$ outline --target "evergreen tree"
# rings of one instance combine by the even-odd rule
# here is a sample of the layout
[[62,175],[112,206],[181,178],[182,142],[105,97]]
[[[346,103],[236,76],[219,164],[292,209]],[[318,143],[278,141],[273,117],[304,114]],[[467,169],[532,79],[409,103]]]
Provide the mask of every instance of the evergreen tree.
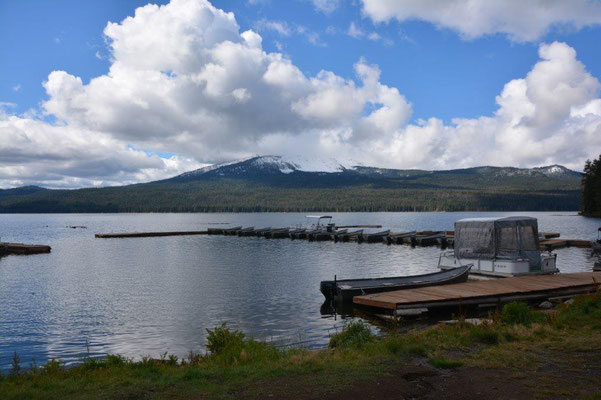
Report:
[[587,160],[584,169],[584,174],[582,180],[582,196],[581,211],[583,215],[592,216],[597,216],[601,215],[601,156],[593,161]]

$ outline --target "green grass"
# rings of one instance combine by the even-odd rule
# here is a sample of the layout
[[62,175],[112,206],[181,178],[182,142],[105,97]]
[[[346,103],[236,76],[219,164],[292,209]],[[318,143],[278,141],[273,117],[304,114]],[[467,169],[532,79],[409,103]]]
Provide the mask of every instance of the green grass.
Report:
[[465,364],[461,361],[455,360],[451,360],[444,358],[429,358],[429,363],[433,366],[437,368],[446,369],[452,369],[457,368]]
[[[393,330],[382,336],[375,336],[364,322],[347,323],[343,330],[332,337],[328,349],[314,351],[298,348],[277,348],[270,344],[247,337],[241,332],[222,325],[208,332],[208,354],[191,353],[184,360],[165,353],[159,360],[146,358],[136,361],[116,355],[110,355],[103,359],[88,359],[78,366],[66,369],[57,359],[35,369],[22,369],[16,354],[12,371],[0,377],[0,399],[41,399],[50,398],[73,399],[100,398],[163,398],[210,397],[214,398],[263,397],[267,391],[282,390],[276,397],[291,397],[309,390],[311,394],[339,390],[357,382],[373,380],[415,359],[428,361],[434,368],[456,369],[465,367],[514,369],[518,371],[535,366],[542,354],[562,354],[556,361],[579,359],[568,355],[584,352],[601,345],[601,293],[577,298],[573,304],[559,306],[557,312],[544,318],[524,304],[508,304],[497,314],[492,316],[492,322],[474,326],[463,322],[453,325],[437,325],[428,329],[400,334]],[[272,382],[286,382],[278,386]]]

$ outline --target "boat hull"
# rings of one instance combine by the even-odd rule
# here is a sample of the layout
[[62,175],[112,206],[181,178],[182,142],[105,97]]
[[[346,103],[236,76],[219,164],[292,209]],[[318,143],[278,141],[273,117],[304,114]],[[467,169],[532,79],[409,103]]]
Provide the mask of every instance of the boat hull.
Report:
[[442,270],[449,270],[466,263],[472,263],[473,265],[470,274],[495,277],[505,277],[529,275],[544,274],[553,274],[559,272],[556,266],[556,254],[548,254],[541,255],[541,270],[531,270],[528,260],[482,259],[456,259],[453,251],[441,253],[439,260],[439,268]]
[[328,300],[332,300],[343,303],[352,303],[353,297],[361,295],[414,288],[420,287],[444,285],[448,284],[459,283],[467,281],[471,265],[465,265],[449,271],[443,271],[429,274],[399,277],[395,277],[368,279],[325,281],[320,282],[320,291]]

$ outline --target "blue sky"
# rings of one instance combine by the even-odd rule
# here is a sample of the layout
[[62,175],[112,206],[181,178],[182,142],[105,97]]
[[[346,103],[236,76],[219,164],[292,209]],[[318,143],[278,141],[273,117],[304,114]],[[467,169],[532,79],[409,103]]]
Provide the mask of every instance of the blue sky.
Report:
[[[595,81],[601,76],[601,57],[598,50],[601,37],[601,21],[597,20],[596,5],[579,0],[581,11],[563,20],[561,6],[549,17],[549,23],[532,21],[542,26],[533,35],[522,21],[518,1],[515,10],[507,9],[497,31],[487,32],[483,27],[463,26],[461,21],[440,21],[413,3],[410,18],[399,17],[398,3],[391,6],[384,18],[367,9],[368,1],[302,0],[281,1],[271,0],[238,1],[214,0],[212,6],[234,14],[241,32],[252,30],[262,36],[262,50],[269,54],[281,53],[310,80],[322,70],[330,71],[340,78],[354,81],[357,87],[362,86],[362,78],[356,73],[357,63],[374,66],[379,69],[378,83],[388,88],[395,88],[408,104],[391,127],[402,140],[398,147],[407,148],[418,142],[408,142],[410,137],[425,138],[428,127],[435,129],[435,123],[425,127],[422,120],[437,119],[439,132],[455,128],[453,118],[476,119],[492,116],[500,109],[497,98],[509,82],[526,78],[541,59],[541,46],[557,42],[575,51],[573,57]],[[26,0],[0,0],[0,45],[3,51],[0,67],[0,101],[6,114],[43,121],[52,126],[84,127],[94,132],[103,121],[88,124],[60,112],[43,105],[52,97],[43,86],[52,71],[66,71],[69,76],[80,77],[85,89],[92,78],[106,76],[115,59],[112,46],[113,39],[102,34],[108,22],[120,23],[148,2],[135,0]],[[198,131],[196,136],[204,149],[187,152],[185,147],[165,145],[171,139],[160,142],[104,129],[99,130],[127,148],[162,160],[175,156],[188,160],[185,167],[207,164],[246,154],[242,148],[230,148]],[[330,156],[333,151],[323,140],[324,132],[351,130],[353,138],[362,136],[353,123],[316,124],[322,131],[320,141],[311,143],[310,132],[293,131],[294,138],[303,137],[307,148],[320,145],[320,154]],[[290,127],[276,128],[273,132],[248,134],[248,153],[279,150],[282,139],[276,136],[294,129]],[[143,174],[136,178],[121,171],[111,171],[111,179],[101,173],[94,177],[66,177],[73,184],[98,184],[144,180],[150,176]],[[428,164],[425,160],[407,158],[401,151],[396,155],[374,149],[372,156],[360,162],[367,163],[398,156],[399,162],[384,161],[382,166],[401,167],[422,167]],[[548,158],[533,157],[492,159],[490,164],[513,164],[525,166],[554,161],[565,163],[564,159],[556,155]],[[383,106],[379,100],[364,100],[361,118]],[[598,89],[594,81],[589,91],[587,102],[598,98]],[[438,167],[465,167],[449,155],[449,162]],[[574,167],[591,153],[575,154]],[[563,108],[584,107],[585,101],[581,101]],[[357,151],[347,150],[344,155],[356,159]],[[243,97],[258,98],[241,87]],[[319,9],[319,3],[332,5],[329,10]],[[472,163],[483,163],[488,160],[474,157]],[[559,123],[567,125],[565,120],[552,122],[556,130]],[[13,175],[7,182],[21,182]],[[336,140],[349,138],[340,132]],[[149,25],[147,35],[151,41],[152,29]],[[281,152],[291,151],[287,146],[281,146]],[[348,146],[360,146],[349,139]],[[423,133],[413,133],[421,126]],[[115,174],[129,177],[121,180]],[[167,0],[152,3],[167,4]]]
[[[318,43],[311,43],[307,36],[295,33],[285,37],[272,30],[261,30],[266,51],[278,51],[276,43],[280,43],[285,53],[308,75],[314,75],[322,69],[331,70],[344,77],[353,78],[353,64],[361,57],[380,66],[382,73],[382,82],[398,88],[414,106],[414,119],[436,116],[447,121],[455,117],[469,118],[492,113],[496,107],[494,98],[508,81],[525,75],[536,61],[539,42],[565,41],[578,51],[578,56],[594,76],[601,77],[601,57],[599,53],[600,28],[589,28],[578,31],[554,29],[535,42],[516,43],[499,34],[466,41],[449,29],[440,29],[429,23],[421,21],[374,23],[362,14],[360,5],[353,1],[343,2],[331,13],[319,12],[309,0],[263,1],[253,4],[247,1],[215,0],[212,4],[226,11],[233,11],[242,30],[256,29],[261,20],[285,22],[292,27],[300,24],[319,36]],[[1,0],[0,5],[0,45],[5,55],[0,67],[0,75],[4,77],[0,90],[0,101],[15,103],[21,112],[37,106],[46,96],[41,84],[52,70],[65,70],[86,80],[107,72],[109,65],[109,53],[102,32],[108,21],[118,22],[134,13],[136,8],[149,2],[134,0],[29,0],[25,1]],[[354,38],[346,34],[351,23],[368,32],[375,32],[391,42],[386,43]],[[335,33],[327,33],[329,27],[335,28]],[[157,5],[167,1],[155,1]]]

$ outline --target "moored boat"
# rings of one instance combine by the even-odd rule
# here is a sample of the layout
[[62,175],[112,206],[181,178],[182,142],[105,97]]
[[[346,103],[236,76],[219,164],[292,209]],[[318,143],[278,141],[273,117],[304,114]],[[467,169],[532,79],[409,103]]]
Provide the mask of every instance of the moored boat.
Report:
[[363,233],[359,235],[358,234],[358,239],[359,243],[365,242],[370,243],[374,243],[383,242],[388,235],[390,234],[390,230],[384,230],[386,231],[382,231],[374,233]]
[[238,232],[238,236],[242,236],[240,237],[247,236],[253,236],[255,235],[254,231],[255,231],[254,227],[246,227],[248,228],[244,228],[239,231]]
[[306,229],[304,228],[297,228],[295,229],[291,229],[288,234],[289,234],[289,236],[292,240],[297,239],[305,239],[306,237]]
[[424,236],[411,236],[411,244],[414,246],[430,246],[438,244],[442,244],[443,246],[447,246],[446,236],[446,232],[437,232],[432,234]]
[[225,235],[237,235],[237,234],[242,228],[242,226],[238,226],[236,227],[223,229],[223,230],[222,234]]
[[404,244],[406,239],[410,239],[418,234],[417,233],[416,231],[411,231],[409,232],[399,233],[391,235],[386,236],[386,240],[388,244]]
[[345,242],[347,242],[351,240],[351,238],[356,238],[363,233],[363,229],[359,229],[359,230],[343,232],[337,232],[333,234],[334,241],[336,242],[340,241]]
[[320,290],[326,299],[344,303],[352,302],[354,296],[420,287],[442,285],[465,282],[468,277],[471,266],[470,264],[449,270],[426,274],[419,275],[365,279],[351,279],[322,281],[320,284]]
[[254,231],[254,236],[262,236],[267,232],[271,230],[271,227],[264,227],[266,228],[262,228],[256,229]]
[[482,218],[463,219],[455,222],[454,250],[442,252],[439,258],[439,268],[445,270],[470,263],[474,264],[470,274],[502,277],[541,274],[553,274],[559,272],[556,266],[557,255],[550,252],[545,254],[541,253],[538,235],[538,225],[536,217],[518,217]]
[[281,229],[275,229],[268,232],[265,235],[266,238],[278,239],[279,238],[290,238],[289,234],[290,230],[289,228],[283,228]]

